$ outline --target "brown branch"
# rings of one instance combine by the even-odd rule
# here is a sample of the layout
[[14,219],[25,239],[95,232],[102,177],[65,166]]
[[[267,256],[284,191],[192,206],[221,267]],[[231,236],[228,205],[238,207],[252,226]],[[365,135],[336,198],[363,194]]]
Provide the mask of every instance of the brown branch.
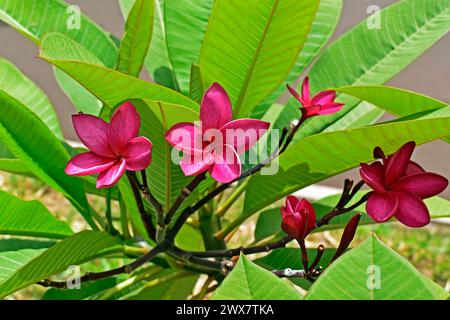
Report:
[[[120,274],[128,274],[130,273],[152,259],[166,248],[162,245],[158,245],[148,252],[129,264],[113,269],[101,272],[93,273],[88,273],[84,275],[80,278],[80,283],[97,280],[109,277]],[[36,284],[46,287],[51,287],[63,289],[68,289],[68,283],[64,281],[53,281],[49,279],[42,280]]]

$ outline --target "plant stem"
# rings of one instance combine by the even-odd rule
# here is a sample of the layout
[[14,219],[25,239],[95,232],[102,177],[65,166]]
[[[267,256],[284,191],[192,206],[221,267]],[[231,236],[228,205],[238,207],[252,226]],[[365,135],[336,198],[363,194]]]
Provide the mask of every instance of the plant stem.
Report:
[[140,193],[138,184],[137,184],[136,180],[133,179],[133,175],[131,174],[127,171],[127,176],[134,195],[137,204],[141,219],[143,221],[147,234],[151,240],[156,240],[156,229],[154,225],[151,217],[147,212],[142,201],[141,193]]
[[196,176],[186,187],[182,189],[180,193],[169,210],[166,215],[164,221],[165,224],[169,224],[172,220],[173,216],[177,211],[184,201],[195,189],[206,177],[206,172],[205,172]]
[[[140,257],[129,264],[113,269],[101,272],[95,273],[88,273],[80,278],[80,283],[97,280],[109,277],[120,274],[128,274],[132,272],[136,269],[152,259],[157,255],[164,250],[164,246],[158,245],[148,252]],[[45,287],[52,287],[64,289],[68,288],[67,282],[61,281],[54,281],[47,279],[36,283]]]
[[111,190],[109,187],[106,192],[106,207],[105,214],[107,222],[107,231],[112,235],[116,235],[120,233],[114,228],[112,215],[111,204]]

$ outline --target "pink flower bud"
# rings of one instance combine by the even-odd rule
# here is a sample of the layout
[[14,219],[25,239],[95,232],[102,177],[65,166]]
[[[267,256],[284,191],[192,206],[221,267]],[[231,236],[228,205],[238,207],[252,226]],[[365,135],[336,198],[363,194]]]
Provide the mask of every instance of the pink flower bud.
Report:
[[299,199],[294,196],[290,195],[286,199],[285,205],[281,209],[282,218],[282,222],[281,227],[284,232],[294,238],[298,241],[303,241],[305,237],[309,234],[314,227],[316,222],[316,215],[313,206],[307,200],[303,199]]

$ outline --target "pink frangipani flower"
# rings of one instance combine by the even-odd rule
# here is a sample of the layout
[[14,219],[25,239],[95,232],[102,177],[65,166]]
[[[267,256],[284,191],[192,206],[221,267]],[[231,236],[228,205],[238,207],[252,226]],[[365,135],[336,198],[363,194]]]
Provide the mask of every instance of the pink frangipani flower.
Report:
[[215,180],[221,183],[228,183],[241,176],[241,163],[238,155],[252,147],[267,130],[271,124],[255,119],[242,119],[232,120],[232,107],[228,94],[218,83],[214,83],[207,91],[203,97],[200,109],[200,125],[185,122],[176,124],[166,133],[165,138],[173,147],[183,152],[183,157],[180,162],[181,169],[186,176],[192,176],[208,171]]
[[69,162],[65,170],[68,175],[77,176],[81,176],[99,173],[96,186],[97,188],[110,187],[117,183],[126,170],[135,171],[143,170],[148,167],[151,162],[152,156],[152,144],[150,140],[144,137],[138,137],[140,125],[140,117],[134,106],[130,103],[126,102],[118,108],[112,117],[109,124],[102,119],[93,115],[81,114],[72,115],[72,118],[75,130],[79,138],[90,151],[76,155]]
[[306,77],[302,84],[302,91],[301,95],[293,88],[287,84],[287,87],[290,92],[301,104],[304,108],[301,108],[303,119],[319,115],[333,114],[341,110],[344,104],[334,102],[336,95],[335,91],[329,90],[322,91],[318,93],[312,98],[310,96],[310,92],[309,77]]
[[282,221],[281,227],[284,232],[300,242],[309,234],[314,227],[316,222],[316,215],[313,207],[310,202],[305,199],[300,199],[292,195],[291,195],[286,198],[285,205],[281,207]]
[[367,213],[377,222],[383,222],[388,220],[394,216],[402,223],[407,226],[415,228],[426,226],[430,221],[430,217],[428,209],[422,199],[428,198],[436,195],[442,192],[448,186],[448,180],[444,177],[434,173],[427,172],[416,163],[411,161],[410,159],[415,147],[415,142],[409,142],[404,145],[392,155],[386,157],[380,147],[374,148],[374,157],[382,159],[371,164],[361,164],[360,171],[360,175],[364,181],[373,191],[369,193],[366,208]]

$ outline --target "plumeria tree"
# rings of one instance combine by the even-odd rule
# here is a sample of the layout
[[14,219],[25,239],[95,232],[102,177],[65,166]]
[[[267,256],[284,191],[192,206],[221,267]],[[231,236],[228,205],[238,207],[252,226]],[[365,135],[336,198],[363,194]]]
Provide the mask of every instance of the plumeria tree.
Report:
[[[36,43],[40,58],[54,67],[55,78],[78,112],[71,118],[82,148],[65,141],[53,106],[47,96],[10,62],[0,59],[0,170],[42,181],[63,195],[84,220],[83,231],[75,232],[65,219],[58,219],[38,200],[26,201],[0,190],[0,233],[12,238],[0,240],[0,297],[5,297],[32,284],[49,288],[44,297],[63,299],[187,298],[250,299],[447,299],[449,294],[418,271],[374,235],[355,248],[349,249],[359,225],[398,221],[406,228],[425,228],[433,218],[450,216],[449,201],[436,196],[449,185],[444,175],[428,172],[412,159],[415,146],[450,136],[450,110],[446,102],[399,88],[382,86],[450,30],[450,0],[401,0],[373,15],[327,46],[339,19],[343,0],[118,0],[126,21],[122,40],[114,37],[72,6],[60,0],[0,0],[0,19]],[[298,190],[359,166],[360,180],[344,180],[341,193],[311,203],[295,194]],[[340,243],[335,247],[320,244],[310,248],[309,236],[331,229],[342,229]],[[251,218],[258,219],[254,239],[239,238],[236,231]],[[394,121],[378,122],[385,111],[397,117]],[[61,274],[80,266],[83,271],[64,278]],[[142,70],[149,74],[152,81],[139,79]],[[104,207],[95,206],[92,199],[103,199]]]

